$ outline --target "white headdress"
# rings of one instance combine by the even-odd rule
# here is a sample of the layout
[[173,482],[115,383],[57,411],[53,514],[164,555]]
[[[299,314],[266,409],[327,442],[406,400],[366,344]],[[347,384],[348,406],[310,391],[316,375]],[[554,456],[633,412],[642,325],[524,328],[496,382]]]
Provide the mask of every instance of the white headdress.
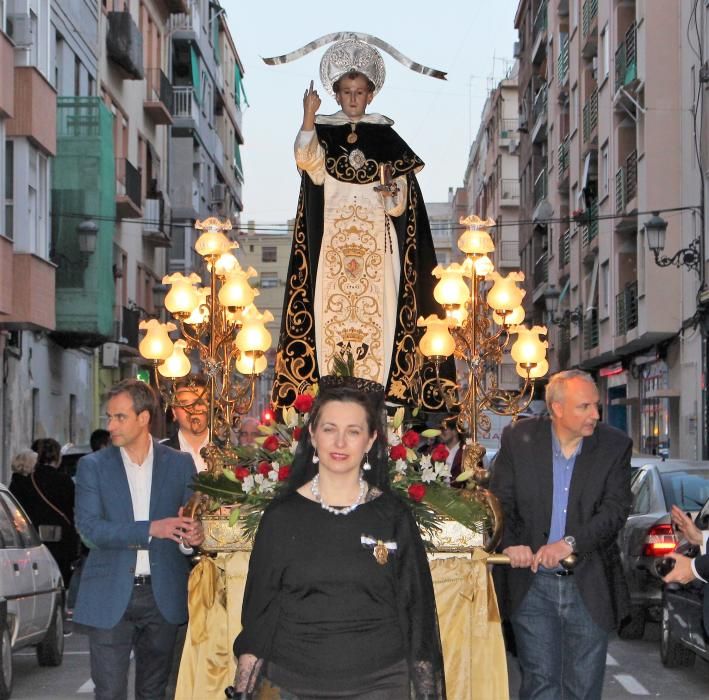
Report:
[[333,85],[338,79],[352,71],[361,73],[371,80],[375,87],[374,94],[378,93],[384,83],[385,75],[384,61],[376,46],[388,53],[398,61],[416,72],[440,79],[446,80],[446,73],[435,69],[429,68],[409,59],[386,42],[374,36],[357,32],[338,32],[323,36],[296,50],[284,55],[263,59],[267,65],[277,65],[295,60],[326,44],[333,43],[324,54],[320,66],[320,77],[324,88],[329,94],[334,96]]

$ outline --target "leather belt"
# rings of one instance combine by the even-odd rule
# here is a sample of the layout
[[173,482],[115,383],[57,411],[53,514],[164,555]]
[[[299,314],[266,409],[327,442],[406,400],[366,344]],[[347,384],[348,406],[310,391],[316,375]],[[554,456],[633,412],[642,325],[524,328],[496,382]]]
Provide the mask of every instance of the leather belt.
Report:
[[554,570],[550,571],[544,570],[546,571],[539,570],[538,573],[549,575],[553,575],[559,577],[564,577],[573,576],[574,572],[571,570]]
[[151,575],[142,575],[134,577],[134,586],[138,586],[149,585],[151,584]]

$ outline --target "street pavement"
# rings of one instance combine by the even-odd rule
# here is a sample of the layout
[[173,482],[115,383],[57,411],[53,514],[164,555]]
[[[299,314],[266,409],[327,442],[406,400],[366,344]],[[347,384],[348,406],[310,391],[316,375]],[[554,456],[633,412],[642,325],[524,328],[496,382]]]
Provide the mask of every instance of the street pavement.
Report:
[[[612,640],[609,647],[603,696],[605,700],[628,700],[637,696],[648,696],[670,700],[705,700],[709,695],[709,664],[699,659],[693,668],[664,669],[659,658],[659,625],[649,623],[644,640],[632,641]],[[38,667],[34,649],[28,648],[14,654],[15,682],[11,700],[89,700],[94,696],[90,676],[87,638],[83,635],[75,634],[67,638],[63,665],[57,668]],[[519,678],[516,662],[513,658],[508,658],[511,698],[516,700]],[[135,698],[132,691],[133,677],[132,671],[129,683],[129,700]],[[222,700],[222,698],[205,698],[202,700]]]

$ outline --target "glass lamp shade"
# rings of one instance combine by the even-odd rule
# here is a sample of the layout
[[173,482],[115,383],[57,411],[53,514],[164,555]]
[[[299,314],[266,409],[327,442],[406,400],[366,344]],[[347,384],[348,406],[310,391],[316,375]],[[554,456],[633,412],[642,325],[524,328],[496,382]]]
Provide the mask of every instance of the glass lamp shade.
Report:
[[238,372],[244,375],[256,374],[260,374],[267,368],[267,360],[264,354],[257,357],[250,355],[242,355],[236,362],[236,368]]
[[548,342],[540,340],[540,334],[546,335],[547,331],[546,327],[540,326],[533,326],[530,330],[522,326],[516,326],[510,329],[510,332],[518,334],[518,338],[512,346],[511,351],[511,355],[517,364],[526,365],[538,365],[545,359]]
[[490,259],[487,255],[483,255],[477,258],[476,258],[473,264],[475,271],[476,275],[480,277],[485,277],[491,273],[494,269],[494,265]]
[[138,329],[147,331],[145,337],[140,341],[138,349],[142,357],[151,360],[165,360],[170,357],[173,351],[173,343],[168,334],[170,332],[176,330],[175,324],[170,322],[166,323],[162,323],[156,319],[152,319],[145,321],[141,321]]
[[463,276],[471,276],[465,267],[453,262],[446,269],[439,265],[434,268],[432,274],[440,280],[436,285],[434,289],[434,297],[436,301],[444,307],[449,306],[454,307],[463,305],[470,297],[470,291],[467,285],[463,279]]
[[238,270],[229,275],[225,280],[218,293],[219,303],[230,310],[246,307],[253,302],[255,291],[247,281],[248,271]]
[[524,321],[525,315],[524,309],[521,305],[504,315],[493,312],[492,317],[494,322],[500,325],[514,326],[519,325]]
[[511,272],[505,278],[496,271],[494,271],[485,278],[489,281],[493,281],[493,285],[487,294],[487,302],[490,307],[497,312],[506,311],[511,311],[520,305],[525,294],[524,290],[517,287],[516,282],[525,280],[523,272]]
[[458,328],[462,327],[465,323],[468,317],[468,311],[463,305],[455,309],[446,310],[446,316],[451,322],[450,327],[454,327]]
[[217,277],[224,278],[236,270],[240,269],[240,266],[236,257],[232,253],[226,252],[221,255],[214,263],[214,273]]
[[644,227],[649,249],[657,252],[662,251],[665,245],[666,230],[668,225],[666,221],[659,216],[659,212],[653,212],[652,217],[644,223]]
[[219,257],[233,248],[237,247],[235,243],[229,240],[225,234],[218,230],[208,229],[200,235],[195,244],[195,249],[200,256],[205,257]]
[[419,347],[423,355],[427,357],[448,357],[455,351],[455,340],[451,335],[449,329],[451,321],[448,319],[441,319],[434,315],[431,315],[425,319],[421,316],[417,322],[417,326],[422,327],[426,327],[426,331],[420,341]]
[[211,291],[209,287],[203,287],[196,290],[198,297],[198,303],[188,317],[183,322],[190,325],[196,325],[207,322],[209,318],[208,298]]
[[199,297],[194,285],[201,281],[199,275],[192,273],[188,276],[178,273],[163,277],[162,284],[170,284],[171,288],[165,298],[165,307],[170,313],[177,314],[190,314],[199,303]]
[[191,364],[189,360],[185,355],[185,350],[188,344],[182,339],[178,339],[174,344],[172,354],[161,364],[157,368],[159,373],[166,378],[174,379],[186,376],[191,372]]
[[483,229],[467,229],[460,236],[457,243],[459,249],[467,255],[485,255],[495,251],[495,246],[493,241],[487,230]]
[[240,331],[237,334],[235,342],[237,348],[243,353],[258,351],[265,352],[271,345],[272,337],[262,321],[254,320],[245,320]]
[[[529,379],[537,379],[546,375],[549,368],[548,361],[544,359],[529,370]],[[527,377],[527,369],[521,365],[517,364],[516,369],[517,374],[525,380]]]

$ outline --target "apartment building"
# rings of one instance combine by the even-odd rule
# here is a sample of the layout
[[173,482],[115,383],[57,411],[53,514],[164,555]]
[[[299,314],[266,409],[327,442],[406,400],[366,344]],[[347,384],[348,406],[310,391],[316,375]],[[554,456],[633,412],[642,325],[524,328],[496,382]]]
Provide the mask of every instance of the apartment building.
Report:
[[[670,254],[701,235],[699,211],[681,208],[698,203],[703,174],[689,155],[693,145],[686,115],[697,102],[699,71],[687,40],[691,10],[678,3],[602,0],[520,0],[514,22],[519,34],[520,227],[520,263],[527,276],[525,304],[528,318],[550,323],[551,371],[576,366],[592,372],[600,383],[604,420],[630,433],[638,452],[664,452],[674,457],[701,458],[704,448],[701,332],[696,323],[697,295],[704,277],[703,253],[700,275],[694,269],[657,265],[646,241],[645,224],[653,211],[662,213],[668,223],[666,249]],[[558,306],[552,317],[545,310],[550,301]],[[696,3],[704,17],[704,3]]]

